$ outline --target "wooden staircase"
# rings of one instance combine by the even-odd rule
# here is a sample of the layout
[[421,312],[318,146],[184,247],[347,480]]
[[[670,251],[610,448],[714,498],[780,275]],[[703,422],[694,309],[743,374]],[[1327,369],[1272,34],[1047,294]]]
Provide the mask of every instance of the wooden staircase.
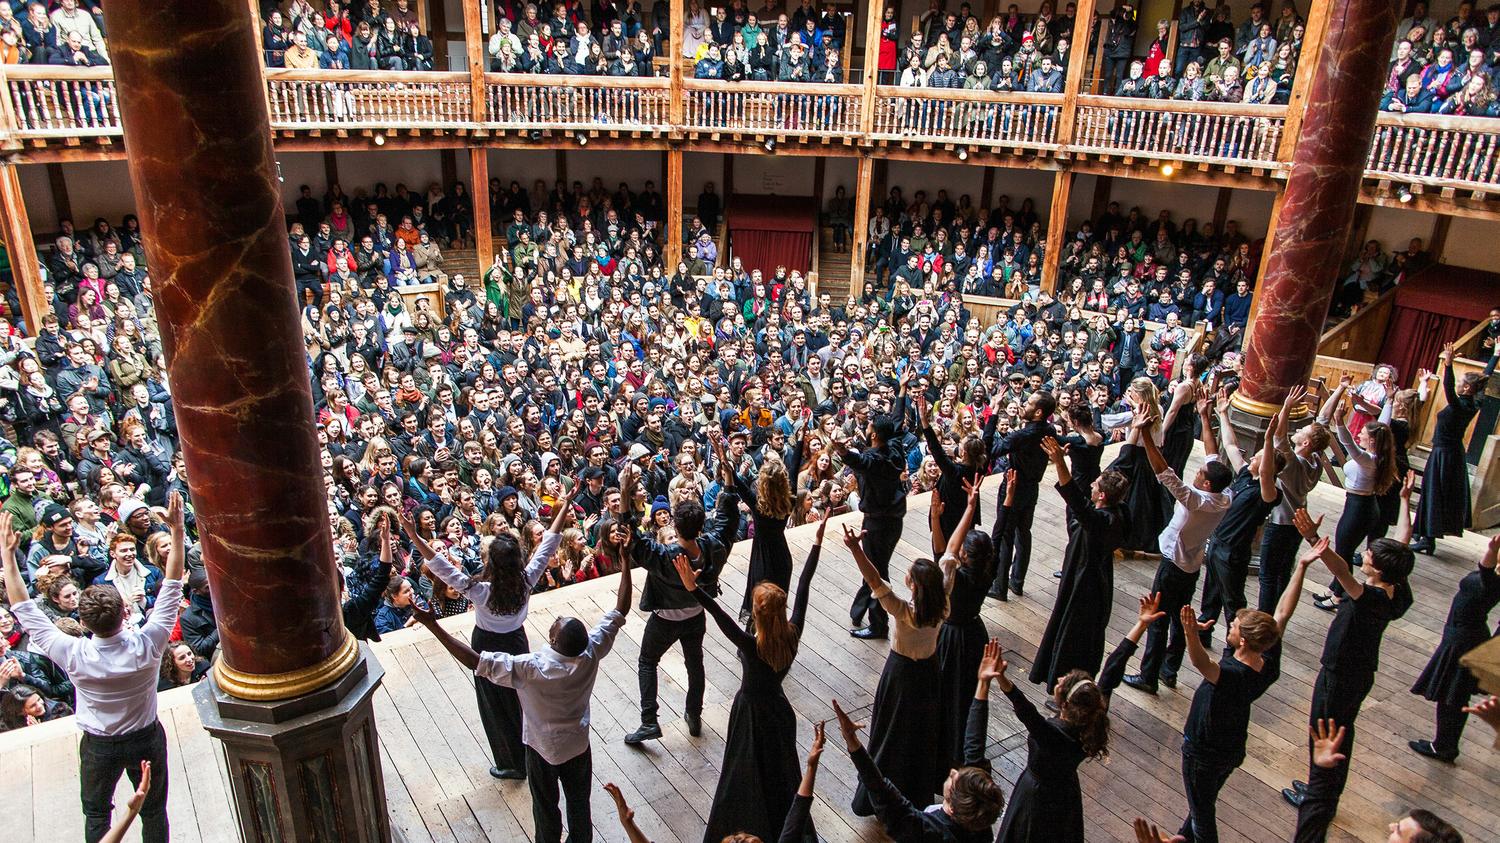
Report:
[[842,302],[849,295],[850,289],[851,251],[834,249],[833,231],[831,227],[820,223],[818,231],[819,240],[816,266],[818,275],[818,294],[829,294],[834,303]]
[[471,290],[482,291],[482,270],[479,266],[477,251],[471,248],[461,249],[443,249],[444,262],[441,270],[451,278],[454,274],[461,274],[468,281]]

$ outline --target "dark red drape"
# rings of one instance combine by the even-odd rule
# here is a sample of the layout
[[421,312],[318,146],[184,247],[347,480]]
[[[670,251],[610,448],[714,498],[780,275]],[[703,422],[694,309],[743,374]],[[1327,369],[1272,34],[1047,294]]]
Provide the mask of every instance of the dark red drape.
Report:
[[1474,320],[1398,305],[1393,310],[1379,361],[1396,366],[1401,384],[1412,382],[1418,367],[1436,370],[1438,357],[1444,345],[1455,341],[1476,324]]
[[810,197],[758,196],[736,194],[731,198],[727,215],[732,254],[740,259],[748,270],[760,269],[768,279],[779,265],[804,273],[810,269],[817,221],[817,205]]

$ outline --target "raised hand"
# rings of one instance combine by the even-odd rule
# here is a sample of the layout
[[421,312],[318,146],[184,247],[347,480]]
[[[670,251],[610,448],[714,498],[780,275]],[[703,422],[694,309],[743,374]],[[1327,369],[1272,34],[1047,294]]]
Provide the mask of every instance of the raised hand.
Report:
[[820,546],[823,542],[827,526],[832,513],[832,507],[825,507],[819,520],[817,529],[815,533],[815,539],[814,544]]
[[1144,626],[1149,626],[1156,621],[1166,617],[1166,612],[1159,611],[1160,601],[1160,593],[1151,593],[1138,597],[1138,619]]
[[1327,537],[1319,537],[1311,543],[1308,549],[1303,552],[1298,558],[1298,564],[1304,567],[1310,567],[1313,563],[1317,562],[1328,549],[1331,540]]
[[1284,413],[1290,412],[1286,410],[1276,412],[1268,421],[1266,428],[1263,434],[1263,448],[1268,452],[1274,448],[1275,437]]
[[1180,609],[1179,616],[1180,622],[1185,630],[1210,631],[1214,625],[1216,619],[1210,619],[1204,622],[1197,621],[1196,613],[1190,605],[1185,605]]
[[1230,398],[1227,389],[1220,387],[1217,391],[1214,398],[1214,407],[1217,414],[1222,415],[1227,414],[1230,404]]
[[1339,378],[1338,386],[1341,388],[1347,388],[1353,385],[1353,376],[1348,373],[1342,373]]
[[976,505],[984,482],[984,476],[981,475],[972,479],[963,479],[962,485],[968,497],[970,507]]
[[1161,832],[1155,824],[1149,822],[1143,818],[1137,817],[1134,821],[1133,825],[1136,843],[1185,843],[1186,838],[1180,835],[1167,835]]
[[1450,364],[1455,354],[1455,345],[1451,342],[1444,345],[1439,358],[1445,363]]
[[169,528],[175,533],[181,533],[184,529],[185,520],[184,511],[184,503],[181,492],[175,491],[169,496],[166,517]]
[[998,638],[991,638],[985,645],[978,671],[978,679],[982,682],[988,682],[998,678],[1005,673],[1006,665],[1003,659],[1003,652]]
[[1006,470],[1005,475],[1005,493],[1003,505],[1008,507],[1014,505],[1017,485],[1017,473],[1015,469],[1011,468]]
[[6,512],[0,515],[0,552],[4,553],[5,560],[10,564],[15,564],[15,553],[19,545],[19,535],[15,530],[11,513]]
[[412,620],[419,624],[429,627],[437,623],[437,617],[430,605],[426,603],[419,598],[414,596],[411,602],[412,612]]
[[1418,368],[1416,376],[1419,383],[1424,383],[1429,381],[1434,378],[1434,373],[1425,368]]
[[945,511],[945,507],[942,501],[939,489],[935,486],[931,493],[931,497],[930,510],[934,517],[940,518]]
[[843,530],[843,544],[852,551],[860,549],[862,541],[865,535],[865,531],[861,530],[856,530],[848,524],[844,524],[842,528]]
[[1053,464],[1058,465],[1062,464],[1065,458],[1065,451],[1061,444],[1053,437],[1048,436],[1041,441],[1041,448]]
[[138,814],[142,808],[151,788],[151,762],[142,760],[140,764],[141,775],[138,787],[127,803],[127,809],[133,814]]
[[634,821],[634,811],[629,806],[621,790],[617,784],[610,782],[603,785],[606,791],[612,798],[614,802],[618,813],[622,820],[629,821]]
[[698,572],[694,570],[685,554],[679,554],[672,560],[684,589],[690,592],[697,590]]
[[1326,768],[1332,768],[1345,761],[1348,756],[1338,751],[1346,736],[1346,727],[1336,725],[1333,719],[1320,719],[1310,730],[1313,741],[1312,759],[1315,766]]
[[815,766],[818,764],[825,745],[826,737],[825,729],[826,721],[819,721],[814,724],[814,733],[813,740],[807,755],[807,763],[809,767]]
[[858,732],[865,727],[863,723],[855,723],[842,708],[836,699],[831,703],[847,748],[851,752],[861,748]]
[[1283,410],[1289,416],[1291,410],[1303,403],[1307,395],[1307,390],[1305,386],[1301,385],[1297,385],[1290,389],[1283,403]]
[[920,396],[915,399],[915,405],[917,416],[919,429],[926,429],[928,426],[928,405],[927,400]]
[[1318,539],[1320,529],[1323,522],[1323,515],[1314,520],[1305,508],[1298,508],[1294,513],[1294,525],[1305,540],[1315,543]]
[[1409,470],[1403,479],[1399,494],[1401,499],[1409,501],[1414,490],[1418,475],[1415,470]]

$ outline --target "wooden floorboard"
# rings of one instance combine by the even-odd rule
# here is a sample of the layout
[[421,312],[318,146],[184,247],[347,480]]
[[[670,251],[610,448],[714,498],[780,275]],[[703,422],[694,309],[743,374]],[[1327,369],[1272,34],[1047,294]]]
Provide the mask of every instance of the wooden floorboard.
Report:
[[[1494,797],[1500,762],[1485,726],[1471,723],[1456,767],[1429,762],[1406,749],[1407,739],[1431,736],[1433,707],[1407,690],[1436,645],[1457,582],[1483,553],[1482,536],[1443,541],[1437,557],[1420,557],[1413,577],[1416,605],[1386,633],[1379,677],[1362,713],[1349,784],[1330,841],[1382,840],[1388,819],[1413,806],[1427,807],[1455,824],[1470,840],[1494,839],[1500,816]],[[374,648],[387,673],[374,699],[391,822],[404,840],[517,841],[532,839],[529,793],[524,783],[495,781],[486,772],[492,760],[476,712],[472,678],[420,630],[389,634]],[[621,741],[639,722],[636,664],[645,616],[635,610],[598,676],[591,713],[596,781],[620,784],[646,834],[658,843],[697,843],[701,838],[715,789],[739,667],[733,649],[711,624],[705,644],[706,684],[703,735],[692,739],[680,717],[688,678],[678,649],[662,660],[659,695],[664,739],[633,750]],[[1305,722],[1329,615],[1313,608],[1307,596],[1288,630],[1282,678],[1255,708],[1246,762],[1225,787],[1219,809],[1221,838],[1234,843],[1289,840],[1296,814],[1279,799],[1279,788],[1306,774]],[[1151,698],[1123,688],[1114,696],[1111,756],[1081,768],[1089,842],[1129,841],[1129,820],[1139,814],[1175,830],[1185,810],[1180,777],[1181,727],[1199,677],[1186,666],[1178,689]],[[785,683],[797,716],[799,749],[806,750],[815,721],[830,718],[833,697],[857,715],[868,711],[886,652],[885,644],[848,638],[847,607],[859,575],[839,542],[838,518],[828,531],[798,659]],[[77,733],[69,720],[0,735],[0,810],[7,840],[75,839],[83,829],[77,794]],[[162,694],[163,723],[169,734],[173,839],[229,842],[237,837],[227,771],[219,747],[202,729],[187,690]],[[1066,539],[1060,499],[1044,484],[1025,598],[986,605],[983,618],[1011,653],[1012,675],[1035,701],[1043,694],[1024,679],[1055,598],[1055,571]],[[884,839],[873,821],[854,817],[847,808],[856,783],[852,766],[835,741],[825,754],[813,812],[821,839],[846,843]],[[571,614],[591,623],[614,603],[614,577],[536,596],[527,624],[532,642],[542,641],[553,619]],[[998,696],[990,714],[989,755],[1008,791],[1026,764],[1025,735],[1012,711]],[[1155,562],[1128,561],[1118,564],[1110,627],[1111,644],[1133,623],[1135,596],[1150,588]],[[927,499],[913,499],[891,574],[899,581],[911,559],[928,555]],[[737,547],[723,580],[725,605],[736,611],[744,592],[745,541]],[[591,798],[599,840],[623,841],[610,800],[600,786]],[[1312,508],[1336,518],[1343,496],[1325,485],[1313,492]],[[803,558],[812,544],[812,530],[801,527],[788,533],[794,557]],[[466,638],[472,620],[461,616],[444,623]],[[1328,576],[1315,568],[1308,590],[1318,592]],[[993,488],[985,494],[985,522],[993,520]],[[130,792],[122,780],[117,803]]]

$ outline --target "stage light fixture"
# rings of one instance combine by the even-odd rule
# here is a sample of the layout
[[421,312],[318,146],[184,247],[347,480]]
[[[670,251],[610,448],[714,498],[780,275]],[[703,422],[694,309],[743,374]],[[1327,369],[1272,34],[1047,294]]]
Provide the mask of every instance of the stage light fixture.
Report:
[[769,153],[774,153],[776,145],[776,142],[774,138],[767,138],[763,145],[764,149]]
[[1410,203],[1413,199],[1413,194],[1407,185],[1401,185],[1397,191],[1397,197],[1400,202],[1404,204]]
[[543,137],[543,131],[539,129],[532,129],[527,133],[530,140],[535,141],[540,141]]
[[1175,172],[1175,166],[1169,162],[1160,166],[1160,171],[1163,176],[1171,177]]
[[373,139],[374,144],[378,146],[382,146],[386,143],[386,139],[384,135],[380,134],[376,134]]
[[957,156],[960,161],[966,161],[970,155],[967,147],[959,147],[957,151]]
[[588,142],[588,136],[582,132],[578,132],[575,137],[579,146],[586,146]]

